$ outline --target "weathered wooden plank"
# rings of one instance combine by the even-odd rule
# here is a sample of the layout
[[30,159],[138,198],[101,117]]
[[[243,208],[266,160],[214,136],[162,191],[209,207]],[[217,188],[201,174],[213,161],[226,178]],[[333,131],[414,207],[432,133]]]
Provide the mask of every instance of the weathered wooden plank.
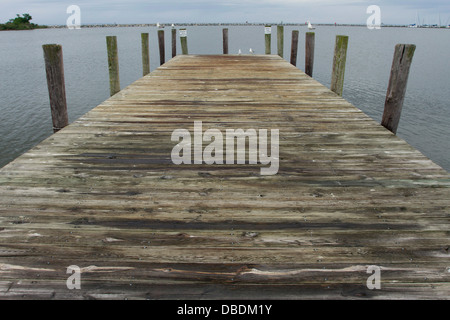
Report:
[[[279,57],[270,55],[183,56],[177,56],[150,74],[140,79],[0,170],[0,299],[102,299],[221,298],[300,299],[304,298],[425,299],[448,299],[450,278],[448,270],[450,177],[447,172],[350,104]],[[203,120],[203,129],[280,129],[280,167],[277,175],[260,176],[260,165],[174,165],[169,157],[174,144],[170,138],[173,130],[183,128],[194,132],[193,122]],[[69,265],[78,265],[82,270],[82,290],[68,290],[65,284]],[[366,285],[370,264],[381,267],[382,290],[369,290]]]

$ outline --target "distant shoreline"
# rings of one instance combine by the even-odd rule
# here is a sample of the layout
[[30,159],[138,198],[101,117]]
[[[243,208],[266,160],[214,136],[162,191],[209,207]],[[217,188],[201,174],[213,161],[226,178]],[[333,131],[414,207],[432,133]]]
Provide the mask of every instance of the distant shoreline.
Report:
[[60,28],[62,28],[62,26],[56,26],[58,27],[52,26],[53,27],[45,26],[37,26],[29,28],[24,28],[26,27],[14,29],[2,29],[3,24],[2,26],[0,23],[0,32],[3,31],[30,31],[40,29]]
[[[267,26],[271,25],[274,26],[278,25],[289,26],[308,26],[304,23],[238,23],[174,23],[174,27],[197,26]],[[110,28],[133,27],[157,27],[156,22],[151,24],[93,24],[81,25],[81,28]],[[330,26],[343,27],[341,26],[350,27],[366,27],[366,24],[351,24],[317,23],[313,26]],[[438,29],[447,29],[450,27],[442,26],[429,26],[426,25],[422,26],[418,26],[413,28]],[[411,28],[411,25],[396,25],[382,24],[381,27],[404,28]],[[47,25],[47,29],[56,28],[67,28],[67,25],[55,25],[53,26]],[[161,27],[171,27],[173,23],[160,23]]]
[[[206,26],[278,26],[276,25],[290,26],[307,27],[306,23],[234,23],[174,23],[174,27],[183,27]],[[157,23],[153,23],[149,24],[91,24],[81,25],[81,28],[115,28],[138,27],[158,27]],[[381,28],[409,28],[432,29],[450,29],[450,26],[440,26],[432,25],[416,26],[412,27],[411,25],[396,25],[382,24]],[[42,29],[62,29],[69,28],[65,25],[39,25],[34,28],[10,30],[0,30],[1,31],[18,31]],[[313,26],[338,27],[368,27],[364,24],[351,24],[317,23]],[[160,27],[171,27],[172,23],[161,23]]]

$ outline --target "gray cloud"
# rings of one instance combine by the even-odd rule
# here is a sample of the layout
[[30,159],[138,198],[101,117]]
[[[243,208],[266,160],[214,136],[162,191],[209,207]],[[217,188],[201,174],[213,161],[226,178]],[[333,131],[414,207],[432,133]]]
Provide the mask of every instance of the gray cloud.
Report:
[[66,9],[69,5],[75,4],[80,6],[82,10],[82,23],[153,23],[158,21],[163,22],[241,22],[245,21],[258,22],[303,22],[308,19],[318,22],[359,23],[364,23],[368,17],[364,9],[373,4],[381,6],[382,12],[382,22],[390,24],[402,24],[414,22],[418,14],[429,23],[437,23],[438,14],[444,24],[450,17],[450,2],[446,0],[352,0],[207,0],[182,1],[178,0],[96,0],[92,1],[84,0],[21,0],[1,0],[0,21],[4,22],[13,17],[18,13],[29,13],[34,17],[34,22],[42,24],[64,24],[67,18]]

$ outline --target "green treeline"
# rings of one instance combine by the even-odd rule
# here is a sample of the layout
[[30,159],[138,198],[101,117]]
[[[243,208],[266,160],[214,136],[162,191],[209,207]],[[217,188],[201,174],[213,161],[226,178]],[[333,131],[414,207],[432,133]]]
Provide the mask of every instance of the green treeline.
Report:
[[47,28],[47,26],[40,26],[36,24],[29,22],[33,19],[32,18],[30,14],[26,13],[21,16],[18,13],[16,17],[17,18],[11,19],[6,23],[4,24],[0,24],[0,31],[5,30],[31,30],[39,28]]

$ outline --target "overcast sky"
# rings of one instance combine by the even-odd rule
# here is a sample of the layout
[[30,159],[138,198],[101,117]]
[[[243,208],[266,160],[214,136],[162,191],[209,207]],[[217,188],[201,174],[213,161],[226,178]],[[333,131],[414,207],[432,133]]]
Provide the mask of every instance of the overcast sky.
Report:
[[294,22],[303,23],[307,20],[317,23],[345,23],[364,24],[369,16],[365,11],[369,5],[380,5],[382,23],[389,24],[403,24],[416,23],[418,18],[428,24],[438,24],[440,19],[442,24],[450,24],[450,0],[330,0],[195,0],[191,1],[171,0],[55,0],[0,0],[0,22],[4,23],[18,14],[29,13],[33,18],[33,23],[53,25],[64,25],[69,16],[66,12],[68,5],[78,5],[81,9],[81,24],[117,23],[122,24],[147,23],[216,22]]

